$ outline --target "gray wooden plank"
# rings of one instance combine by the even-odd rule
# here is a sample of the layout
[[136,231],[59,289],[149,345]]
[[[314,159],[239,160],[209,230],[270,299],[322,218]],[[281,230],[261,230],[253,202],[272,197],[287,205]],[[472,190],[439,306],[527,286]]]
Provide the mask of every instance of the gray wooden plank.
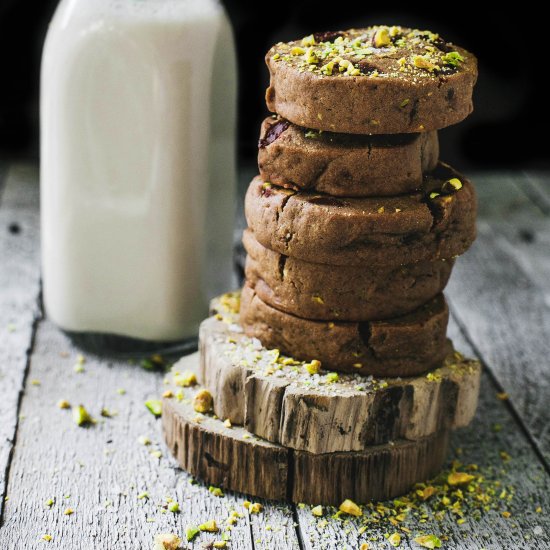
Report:
[[546,215],[550,215],[550,172],[531,172],[531,171],[524,174],[527,181],[527,192],[533,201],[535,203],[539,205]]
[[[249,517],[243,506],[244,496],[227,494],[224,498],[214,497],[201,483],[191,484],[191,477],[178,468],[163,446],[159,423],[145,408],[144,401],[162,393],[162,374],[147,371],[126,362],[87,357],[83,373],[76,373],[73,368],[78,352],[66,337],[46,320],[39,324],[21,411],[22,419],[10,473],[4,525],[0,532],[0,547],[13,549],[34,548],[44,534],[52,535],[55,549],[86,549],[109,548],[123,549],[150,548],[155,534],[163,532],[182,533],[188,523],[196,525],[214,518],[221,525],[231,509],[245,513],[231,531],[231,549],[253,548],[253,540],[273,541],[276,548],[297,548],[290,508],[266,505],[264,514]],[[73,404],[83,403],[99,423],[88,428],[76,427],[69,411],[57,409],[56,401],[66,399]],[[167,496],[178,501],[181,510],[179,514],[163,513],[162,506]],[[287,521],[287,527],[267,530],[265,517],[276,518],[277,525]],[[203,534],[196,540],[200,543],[219,539],[219,535]],[[100,411],[104,406],[117,414],[112,418],[100,418]],[[137,442],[140,436],[148,436],[154,444],[146,447]],[[45,507],[44,502],[52,497],[57,501],[51,508]],[[149,452],[159,449],[164,455],[155,459]],[[69,517],[62,513],[68,506],[76,512]],[[148,499],[137,498],[144,491],[148,491]],[[117,394],[119,388],[127,390],[125,395]],[[39,381],[40,385],[32,385],[32,380]]]
[[[455,433],[452,438],[453,450],[452,457],[457,457],[465,464],[477,464],[481,474],[500,480],[503,488],[510,486],[515,487],[515,494],[510,504],[501,509],[511,512],[511,517],[507,519],[502,516],[500,510],[491,510],[482,514],[478,522],[471,515],[465,514],[466,521],[461,525],[447,515],[441,522],[430,518],[424,523],[418,518],[405,521],[402,525],[411,529],[410,536],[388,522],[383,522],[377,527],[371,527],[361,534],[359,530],[363,523],[361,519],[347,519],[343,522],[333,519],[329,515],[321,519],[313,517],[309,506],[297,510],[305,549],[358,549],[363,542],[370,544],[370,548],[391,548],[384,535],[395,532],[402,533],[401,548],[419,549],[418,545],[411,540],[419,533],[433,533],[440,537],[448,537],[442,547],[460,550],[469,550],[473,548],[498,549],[535,548],[543,549],[550,548],[550,516],[547,512],[550,506],[550,479],[508,408],[507,403],[496,399],[497,390],[488,376],[484,373],[478,413],[471,426]],[[458,349],[471,356],[475,355],[455,323],[451,320],[450,333]],[[512,457],[507,463],[502,460],[499,451],[505,451]],[[540,505],[542,513],[535,512]],[[495,426],[503,426],[499,432]],[[318,527],[326,521],[326,526]]]
[[548,362],[546,338],[550,331],[550,218],[545,213],[540,201],[533,200],[528,176],[521,173],[503,173],[474,177],[477,184],[480,208],[479,237],[472,250],[457,262],[448,290],[449,298],[472,340],[502,386],[510,393],[513,404],[547,459],[550,453],[550,436],[547,424],[549,417],[546,403],[550,386],[544,373]]
[[34,323],[40,313],[38,301],[40,287],[39,274],[39,223],[37,179],[35,169],[23,166],[16,166],[10,170],[0,201],[0,420],[0,525],[4,506],[5,482],[8,472],[17,426],[18,407],[25,376],[27,361],[27,353],[31,345],[34,329]]

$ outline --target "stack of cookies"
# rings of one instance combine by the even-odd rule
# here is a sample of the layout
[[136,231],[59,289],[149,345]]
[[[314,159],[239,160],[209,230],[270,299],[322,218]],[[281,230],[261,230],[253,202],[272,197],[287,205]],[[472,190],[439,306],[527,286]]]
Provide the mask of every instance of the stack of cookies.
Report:
[[[465,252],[475,239],[476,193],[470,181],[440,160],[437,130],[463,120],[472,110],[472,92],[477,76],[476,57],[431,32],[381,26],[333,33],[314,34],[297,41],[275,45],[266,56],[272,80],[266,94],[268,109],[276,114],[263,122],[259,144],[259,175],[251,183],[244,202],[248,227],[243,238],[247,256],[243,293],[223,296],[213,304],[214,315],[201,326],[199,376],[217,418],[195,424],[188,404],[166,399],[165,427],[167,440],[184,467],[213,483],[261,496],[317,503],[337,503],[348,497],[360,501],[393,497],[437,472],[445,459],[449,430],[469,423],[475,411],[479,386],[480,365],[457,354],[446,336],[448,309],[443,293],[456,257]],[[181,376],[182,365],[177,366],[171,384]]]

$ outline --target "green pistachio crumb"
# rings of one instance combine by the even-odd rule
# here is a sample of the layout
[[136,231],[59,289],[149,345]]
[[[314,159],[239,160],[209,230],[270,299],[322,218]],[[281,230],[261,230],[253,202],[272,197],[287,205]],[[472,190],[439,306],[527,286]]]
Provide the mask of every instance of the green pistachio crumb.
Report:
[[162,402],[159,400],[154,399],[150,399],[150,400],[145,401],[145,407],[156,417],[160,417],[162,414]]
[[74,422],[79,426],[83,426],[88,424],[92,422],[92,418],[86,409],[83,405],[79,405],[73,409],[72,413]]

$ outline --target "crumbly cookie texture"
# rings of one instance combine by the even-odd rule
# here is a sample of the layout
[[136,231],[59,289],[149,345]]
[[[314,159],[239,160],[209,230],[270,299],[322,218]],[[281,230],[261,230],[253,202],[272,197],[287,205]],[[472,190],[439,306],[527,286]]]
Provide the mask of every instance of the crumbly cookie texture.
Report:
[[386,269],[425,260],[450,259],[465,252],[475,238],[476,197],[474,187],[466,178],[442,162],[435,171],[425,178],[421,192],[393,197],[343,198],[307,192],[296,192],[266,183],[257,177],[252,181],[245,197],[245,213],[249,227],[262,245],[281,254],[309,262],[342,266],[359,265],[382,266]]
[[430,31],[393,26],[375,26],[367,28],[315,34],[287,43],[278,43],[269,50],[266,60],[272,78],[266,96],[268,108],[295,123],[309,128],[348,133],[367,133],[378,134],[415,132],[442,128],[465,118],[472,110],[472,89],[477,77],[477,62],[475,57],[463,48],[447,42],[437,34]]

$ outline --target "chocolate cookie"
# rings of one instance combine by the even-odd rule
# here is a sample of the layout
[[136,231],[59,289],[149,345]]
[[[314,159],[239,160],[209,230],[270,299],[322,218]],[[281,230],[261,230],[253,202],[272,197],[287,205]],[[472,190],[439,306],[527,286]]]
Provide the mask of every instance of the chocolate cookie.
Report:
[[366,266],[335,266],[305,262],[270,250],[258,243],[251,231],[246,229],[243,236],[243,242],[248,255],[245,269],[247,281],[262,301],[282,311],[305,318],[320,320],[364,321],[385,319],[410,313],[434,297],[443,290],[449,278],[454,260],[425,261],[389,269]]
[[273,184],[296,189],[312,190],[336,196],[386,196],[413,192],[421,187],[423,173],[433,170],[437,165],[439,150],[437,132],[375,136],[365,136],[314,131],[294,125],[283,119],[270,117],[264,120],[260,134],[258,161],[261,178]]
[[306,319],[282,312],[263,302],[251,287],[245,285],[241,294],[240,321],[246,335],[258,338],[265,347],[276,348],[293,357],[304,360],[319,360],[324,369],[345,372],[355,372],[374,376],[395,377],[414,376],[440,366],[451,348],[446,336],[448,317],[448,308],[441,294],[411,314],[384,321],[376,321],[360,323],[344,322],[325,322]]
[[312,192],[298,192],[263,183],[259,176],[252,181],[245,197],[245,212],[248,224],[258,241],[264,246],[285,255],[311,262],[345,266],[360,266],[371,265],[382,266],[386,269],[425,260],[449,259],[465,252],[475,239],[476,197],[472,184],[448,166],[440,163],[437,169],[424,179],[422,191],[402,196],[374,198],[338,198]]
[[444,40],[433,32],[397,27],[376,26],[368,28],[318,34],[288,43],[278,43],[269,50],[265,58],[272,79],[265,95],[269,110],[303,127],[334,132],[362,134],[390,134],[419,132],[443,128],[461,121],[472,112],[472,91],[477,78],[477,61],[473,54]]

